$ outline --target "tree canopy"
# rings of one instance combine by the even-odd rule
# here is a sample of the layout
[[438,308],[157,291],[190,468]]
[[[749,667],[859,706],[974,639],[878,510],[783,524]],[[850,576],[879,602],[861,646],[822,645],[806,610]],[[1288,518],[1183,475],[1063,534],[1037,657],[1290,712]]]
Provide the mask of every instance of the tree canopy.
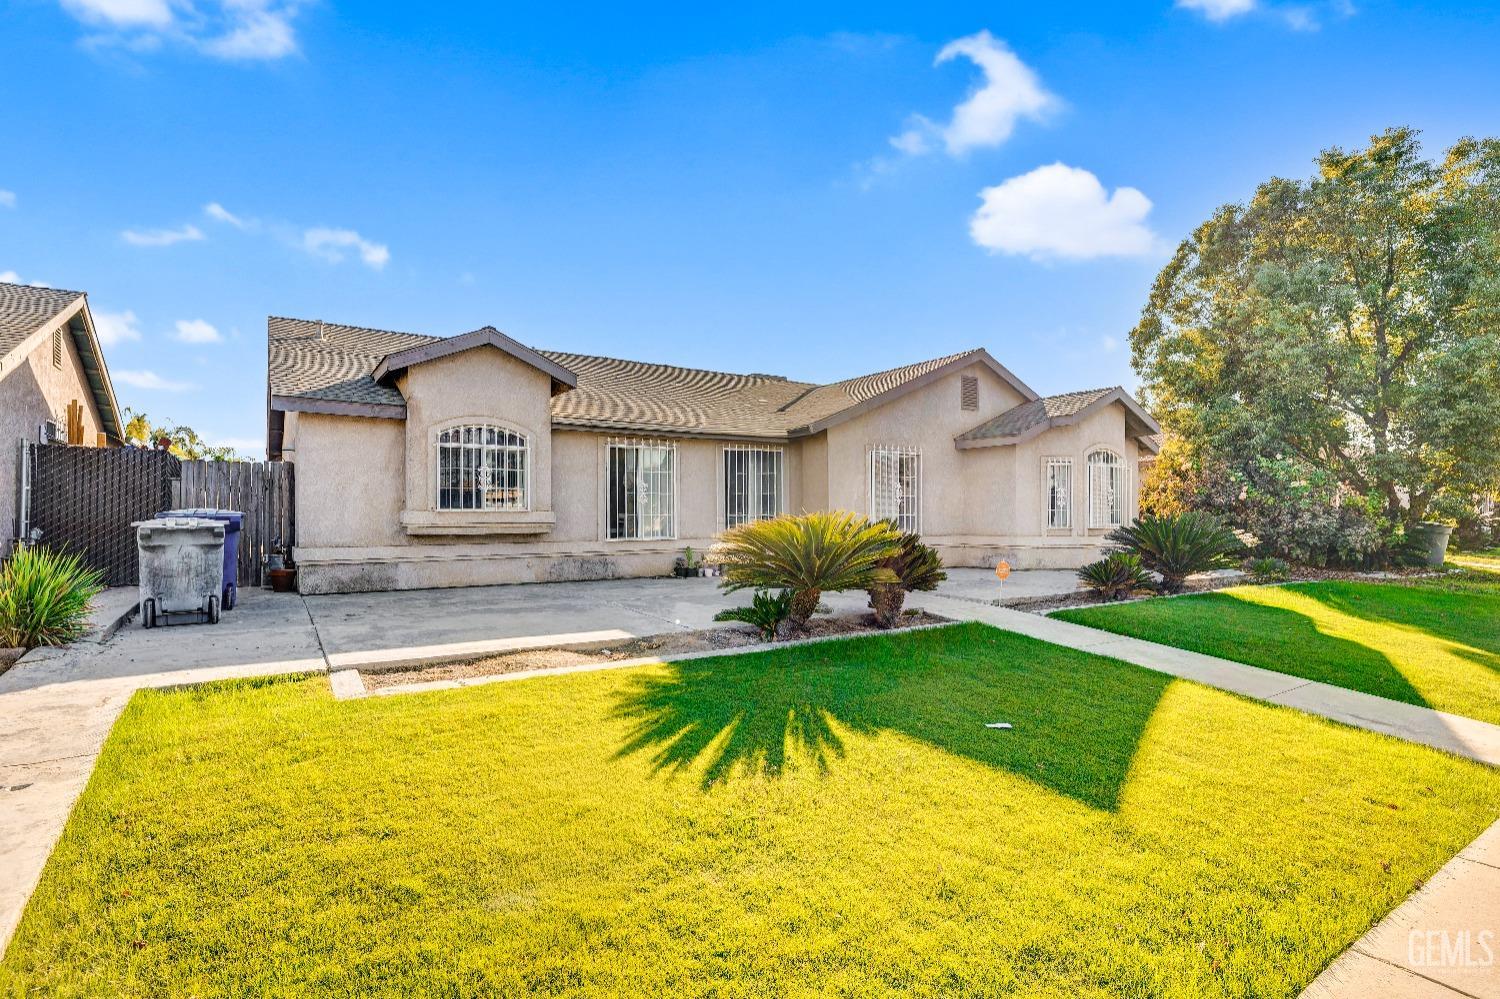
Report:
[[1459,140],[1438,163],[1424,159],[1415,130],[1399,128],[1374,137],[1362,150],[1327,149],[1317,158],[1317,174],[1306,181],[1275,178],[1262,184],[1247,204],[1224,205],[1184,241],[1158,277],[1131,341],[1134,363],[1143,380],[1143,394],[1159,418],[1204,462],[1228,468],[1251,485],[1268,476],[1301,483],[1318,476],[1393,523],[1413,523],[1445,505],[1500,488],[1500,140]]
[[164,441],[167,450],[178,458],[226,461],[238,460],[239,456],[234,448],[209,444],[190,427],[169,422],[158,425],[154,424],[146,414],[127,408],[124,436],[127,443],[142,447],[160,447]]

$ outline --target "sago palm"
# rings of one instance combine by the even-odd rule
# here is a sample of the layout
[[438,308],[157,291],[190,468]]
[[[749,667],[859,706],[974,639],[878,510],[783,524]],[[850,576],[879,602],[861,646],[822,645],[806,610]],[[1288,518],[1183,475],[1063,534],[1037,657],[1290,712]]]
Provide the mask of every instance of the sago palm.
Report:
[[905,533],[901,537],[896,550],[881,563],[898,577],[894,583],[876,583],[869,588],[869,604],[880,628],[892,628],[899,621],[907,592],[932,591],[947,578],[940,556],[935,550],[921,542],[920,536],[915,533]]
[[796,629],[804,626],[819,603],[822,592],[869,588],[873,584],[897,582],[897,575],[881,563],[898,548],[902,535],[888,523],[875,523],[846,511],[801,514],[751,522],[725,532],[713,558],[722,565],[723,589],[787,589],[793,594],[789,622]]
[[1147,515],[1110,533],[1107,539],[1123,550],[1137,554],[1145,567],[1160,574],[1162,591],[1169,594],[1181,591],[1187,576],[1210,569],[1226,567],[1233,564],[1229,556],[1242,551],[1243,545],[1233,531],[1215,516],[1204,511],[1189,511],[1161,517]]

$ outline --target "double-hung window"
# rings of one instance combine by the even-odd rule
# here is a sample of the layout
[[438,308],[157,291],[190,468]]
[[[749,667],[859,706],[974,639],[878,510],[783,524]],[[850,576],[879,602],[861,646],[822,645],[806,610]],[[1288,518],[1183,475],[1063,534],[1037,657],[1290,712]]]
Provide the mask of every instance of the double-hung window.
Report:
[[439,432],[436,442],[437,460],[437,509],[442,510],[501,510],[524,511],[529,509],[529,450],[526,436],[513,430],[487,424],[474,424],[447,428]]
[[1046,477],[1047,499],[1047,528],[1052,529],[1066,529],[1071,527],[1072,475],[1072,460],[1053,458],[1047,460]]
[[1089,528],[1110,528],[1118,526],[1123,522],[1126,492],[1124,463],[1120,456],[1107,450],[1095,450],[1087,455],[1089,507]]
[[666,441],[609,441],[606,447],[606,526],[608,539],[669,539],[676,537],[676,445]]
[[753,521],[777,517],[784,512],[784,453],[781,447],[732,445],[723,449],[724,497],[724,527],[731,528]]
[[875,446],[869,450],[869,511],[873,520],[892,520],[901,531],[919,533],[921,517],[921,452],[914,448]]

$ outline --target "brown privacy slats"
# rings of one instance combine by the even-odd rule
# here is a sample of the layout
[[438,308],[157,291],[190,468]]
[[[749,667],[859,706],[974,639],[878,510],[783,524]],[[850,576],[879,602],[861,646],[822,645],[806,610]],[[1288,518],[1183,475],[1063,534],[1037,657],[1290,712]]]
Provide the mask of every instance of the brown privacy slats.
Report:
[[104,573],[106,585],[131,585],[137,582],[136,538],[130,524],[170,508],[214,508],[238,510],[245,514],[238,555],[238,586],[262,586],[263,557],[279,545],[288,551],[294,542],[292,491],[293,466],[287,463],[182,461],[165,451],[36,445],[29,448],[27,458],[31,465],[30,526],[42,530],[42,544],[80,553],[88,564]]

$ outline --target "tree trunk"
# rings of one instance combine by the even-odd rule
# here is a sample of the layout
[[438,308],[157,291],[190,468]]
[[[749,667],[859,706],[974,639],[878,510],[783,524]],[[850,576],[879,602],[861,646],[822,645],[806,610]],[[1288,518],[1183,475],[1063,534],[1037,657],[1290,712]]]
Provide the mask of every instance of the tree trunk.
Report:
[[821,598],[821,591],[816,589],[795,590],[793,597],[788,618],[788,622],[796,629],[803,629],[812,615],[816,610]]
[[872,609],[878,626],[885,629],[893,628],[898,622],[902,612],[906,592],[903,586],[899,584],[884,583],[875,585],[868,590],[869,598],[869,605]]

